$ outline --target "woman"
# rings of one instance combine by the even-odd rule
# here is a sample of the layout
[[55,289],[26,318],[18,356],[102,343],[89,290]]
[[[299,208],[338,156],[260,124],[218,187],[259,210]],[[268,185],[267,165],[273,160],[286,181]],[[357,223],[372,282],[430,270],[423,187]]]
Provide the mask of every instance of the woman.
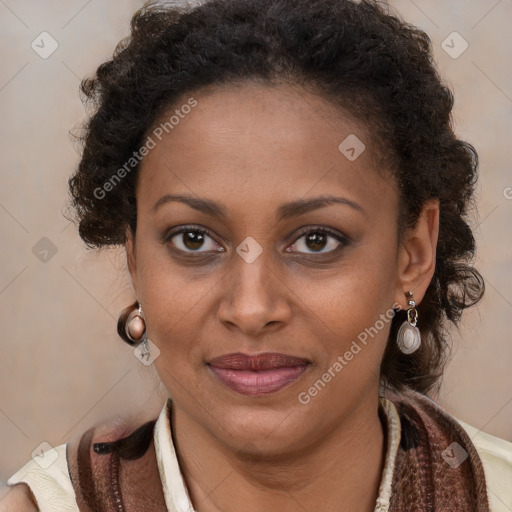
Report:
[[477,176],[477,155],[472,146],[456,138],[449,119],[454,99],[434,68],[429,38],[375,1],[321,0],[212,0],[190,9],[148,4],[132,18],[132,34],[82,87],[97,107],[85,130],[82,159],[69,184],[82,238],[90,247],[124,244],[136,301],[119,316],[118,333],[149,362],[153,361],[170,397],[157,420],[141,425],[101,425],[55,450],[52,464],[29,463],[8,480],[13,490],[1,503],[1,510],[82,511],[343,511],[506,511],[512,509],[512,444],[484,433],[448,415],[427,396],[438,388],[448,349],[447,328],[484,295],[483,279],[470,263],[476,246],[467,218]]

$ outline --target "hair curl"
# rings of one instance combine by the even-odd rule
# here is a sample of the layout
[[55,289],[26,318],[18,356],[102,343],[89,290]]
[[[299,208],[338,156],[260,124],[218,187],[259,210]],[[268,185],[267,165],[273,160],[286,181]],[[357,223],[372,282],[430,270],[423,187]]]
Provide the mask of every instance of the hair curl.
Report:
[[385,384],[399,391],[407,385],[424,394],[437,387],[449,352],[447,320],[456,326],[464,309],[476,304],[484,294],[484,280],[471,263],[475,249],[475,240],[466,219],[469,209],[474,206],[474,190],[479,159],[473,146],[456,138],[451,126],[452,92],[441,81],[433,61],[431,42],[426,33],[407,23],[380,0],[364,0],[358,3],[348,0],[212,0],[188,8],[149,2],[131,20],[131,35],[119,42],[111,59],[99,66],[94,76],[83,81],[80,89],[94,108],[79,139],[83,144],[82,159],[68,183],[80,235],[89,248],[125,244],[125,229],[129,225],[135,233],[137,216],[135,199],[137,166],[102,199],[95,192],[126,163],[162,114],[186,94],[205,86],[228,84],[253,79],[268,83],[292,83],[314,90],[372,128],[372,136],[395,179],[401,196],[399,234],[414,226],[426,201],[437,198],[440,203],[440,224],[435,273],[418,311],[423,344],[413,355],[402,355],[394,342],[399,325],[405,320],[405,310],[395,314],[381,368]]

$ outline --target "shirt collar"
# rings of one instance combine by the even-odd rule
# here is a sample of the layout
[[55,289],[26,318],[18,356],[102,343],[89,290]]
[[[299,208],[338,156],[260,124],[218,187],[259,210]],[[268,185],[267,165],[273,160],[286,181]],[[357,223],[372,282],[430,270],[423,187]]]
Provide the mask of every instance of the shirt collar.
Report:
[[154,441],[158,467],[162,483],[164,496],[168,512],[195,512],[179,466],[170,428],[170,417],[172,401],[169,399],[164,406],[155,425],[154,436]]

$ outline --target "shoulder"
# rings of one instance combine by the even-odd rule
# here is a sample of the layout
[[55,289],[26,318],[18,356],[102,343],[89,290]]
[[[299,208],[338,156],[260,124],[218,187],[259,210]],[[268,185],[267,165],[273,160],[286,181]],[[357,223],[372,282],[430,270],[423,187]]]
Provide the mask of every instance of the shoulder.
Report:
[[[11,507],[32,507],[33,508],[19,508],[20,511],[38,510],[42,512],[53,510],[58,510],[64,512],[79,512],[75,500],[74,491],[69,476],[66,455],[66,445],[64,444],[48,450],[28,462],[6,481],[9,487],[5,492],[8,503]],[[7,508],[5,512],[11,512],[11,508]],[[13,508],[13,512],[19,509]],[[5,510],[0,508],[1,512]]]
[[480,457],[486,478],[489,500],[492,512],[499,512],[504,511],[509,512],[512,508],[512,443],[484,432],[456,418],[455,418],[468,434]]
[[[129,460],[136,459],[146,462],[150,457],[140,459],[152,442],[155,419],[137,427],[136,419],[129,417],[116,417],[99,424],[85,432],[76,436],[67,443],[49,449],[34,457],[8,479],[6,488],[2,490],[2,499],[0,503],[0,512],[78,512],[84,499],[82,485],[85,481],[78,470],[79,458],[82,464],[91,464],[92,477],[97,478],[104,476],[106,462],[110,460],[110,456],[102,457],[98,454],[116,452],[118,456]],[[136,463],[136,468],[140,470],[144,464]],[[139,473],[137,481],[142,480]],[[95,446],[95,441],[101,441]],[[125,470],[126,476],[130,472]]]
[[472,447],[477,452],[485,478],[490,512],[512,512],[512,443],[484,432],[460,420],[443,409],[431,397],[410,389],[400,393],[384,389],[385,395],[400,409],[412,410],[424,415],[428,418],[445,418],[440,424],[452,425],[469,439],[463,442],[470,442]]
[[35,499],[30,489],[27,485],[22,483],[23,484],[16,485],[12,487],[4,487],[0,489],[0,512],[38,512],[38,508],[36,505]]

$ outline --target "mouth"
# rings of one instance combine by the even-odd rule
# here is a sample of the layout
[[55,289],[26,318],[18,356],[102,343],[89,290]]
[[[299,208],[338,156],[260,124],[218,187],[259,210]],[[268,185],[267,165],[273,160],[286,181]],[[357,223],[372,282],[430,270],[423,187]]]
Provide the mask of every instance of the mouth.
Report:
[[264,395],[278,391],[298,380],[312,364],[310,360],[280,353],[264,353],[256,355],[251,355],[240,353],[232,353],[212,359],[207,364],[214,375],[227,387],[241,394],[253,396]]

